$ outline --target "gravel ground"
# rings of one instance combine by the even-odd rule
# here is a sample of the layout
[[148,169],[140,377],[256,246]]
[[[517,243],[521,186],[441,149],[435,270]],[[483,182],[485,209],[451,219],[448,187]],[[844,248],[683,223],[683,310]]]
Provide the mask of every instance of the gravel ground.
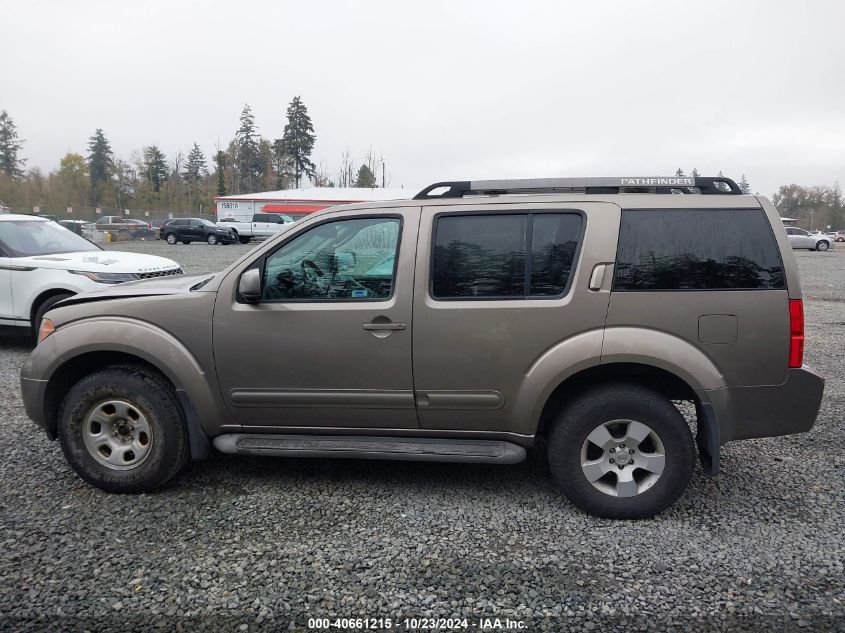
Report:
[[[538,453],[516,466],[493,466],[251,458],[217,455],[192,467],[168,489],[152,495],[122,496],[102,494],[73,476],[59,449],[26,419],[18,393],[18,370],[30,348],[27,338],[6,330],[0,337],[0,630],[305,630],[310,617],[391,617],[394,629],[407,617],[466,617],[471,628],[482,616],[521,621],[525,630],[601,630],[614,626],[629,631],[722,630],[845,630],[845,530],[845,437],[845,248],[831,253],[797,253],[805,289],[808,336],[806,361],[828,377],[819,423],[808,435],[732,443],[723,448],[723,474],[709,481],[697,474],[683,499],[653,521],[616,522],[592,518],[569,505],[550,485],[546,464]],[[119,247],[172,256],[189,272],[218,269],[249,250],[249,246],[179,246],[151,243]]]

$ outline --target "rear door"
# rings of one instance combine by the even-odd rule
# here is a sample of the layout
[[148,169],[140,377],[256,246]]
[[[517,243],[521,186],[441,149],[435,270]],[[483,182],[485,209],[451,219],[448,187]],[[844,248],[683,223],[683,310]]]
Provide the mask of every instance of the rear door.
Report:
[[267,237],[268,233],[267,226],[267,214],[255,214],[253,217],[251,227],[252,235],[256,237]]
[[421,428],[532,433],[537,420],[530,420],[517,401],[534,366],[554,348],[586,333],[584,344],[575,363],[590,357],[598,365],[601,351],[601,335],[608,307],[609,288],[589,289],[592,273],[614,260],[620,209],[614,204],[580,202],[575,203],[491,204],[485,207],[449,206],[425,207],[421,220],[414,302],[414,380]]

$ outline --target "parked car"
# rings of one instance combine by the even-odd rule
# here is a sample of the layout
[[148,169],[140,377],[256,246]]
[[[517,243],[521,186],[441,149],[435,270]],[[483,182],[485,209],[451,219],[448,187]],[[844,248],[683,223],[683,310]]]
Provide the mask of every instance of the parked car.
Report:
[[[767,199],[745,195],[727,178],[561,179],[436,183],[409,200],[347,205],[315,213],[246,254],[223,272],[130,284],[69,300],[44,316],[37,346],[22,369],[22,392],[27,414],[61,444],[73,469],[87,482],[111,492],[143,492],[160,487],[177,475],[189,459],[201,459],[212,448],[234,454],[499,463],[519,463],[540,438],[555,482],[569,499],[592,514],[617,518],[650,517],[676,501],[692,477],[697,447],[706,475],[719,472],[720,446],[730,441],[805,432],[813,426],[822,398],[824,380],[803,365],[804,324],[798,269],[777,211]],[[692,402],[697,418],[696,437],[673,401]],[[651,195],[679,187],[700,193]]]
[[259,213],[253,215],[251,221],[239,221],[232,218],[226,218],[219,221],[219,225],[228,227],[233,230],[241,244],[247,243],[253,238],[268,238],[286,229],[286,225],[294,223],[294,219],[287,215],[272,213]]
[[96,230],[108,232],[119,238],[130,239],[155,239],[155,233],[151,228],[150,224],[146,221],[118,216],[103,216],[95,222]]
[[94,229],[94,224],[90,222],[79,220],[62,220],[57,222],[65,228],[77,234],[90,239],[92,232]]
[[796,227],[785,227],[789,242],[793,249],[805,249],[823,251],[827,251],[832,245],[831,238],[825,234],[818,233],[813,234],[803,229]]
[[211,245],[220,244],[229,244],[237,242],[237,237],[230,228],[223,227],[204,219],[196,218],[177,218],[169,221],[160,228],[160,239],[164,239],[170,244],[176,244],[180,242],[184,244],[189,244],[193,241],[204,241]]
[[142,254],[103,250],[95,244],[55,222],[26,215],[0,215],[0,269],[4,269],[5,277],[0,277],[0,324],[37,328],[44,313],[61,301],[79,293],[100,289],[107,285],[128,281],[181,274],[182,270],[176,262],[165,258]]
[[834,240],[837,242],[845,242],[845,230],[841,230],[834,233]]

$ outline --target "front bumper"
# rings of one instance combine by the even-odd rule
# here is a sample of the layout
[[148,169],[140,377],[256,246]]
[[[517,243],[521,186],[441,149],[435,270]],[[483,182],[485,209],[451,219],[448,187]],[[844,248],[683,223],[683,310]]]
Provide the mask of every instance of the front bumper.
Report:
[[702,401],[710,404],[718,426],[719,444],[737,440],[794,434],[809,431],[815,423],[822,401],[824,386],[824,379],[806,366],[801,368],[789,369],[786,381],[780,386],[732,387],[701,392]]

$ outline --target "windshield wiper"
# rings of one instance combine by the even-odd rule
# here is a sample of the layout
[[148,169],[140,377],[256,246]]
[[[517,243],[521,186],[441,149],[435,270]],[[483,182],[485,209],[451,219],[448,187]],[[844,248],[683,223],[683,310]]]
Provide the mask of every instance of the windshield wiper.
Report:
[[216,275],[211,275],[211,276],[195,285],[190,288],[190,291],[195,291],[200,289],[203,287],[212,280],[215,276]]

